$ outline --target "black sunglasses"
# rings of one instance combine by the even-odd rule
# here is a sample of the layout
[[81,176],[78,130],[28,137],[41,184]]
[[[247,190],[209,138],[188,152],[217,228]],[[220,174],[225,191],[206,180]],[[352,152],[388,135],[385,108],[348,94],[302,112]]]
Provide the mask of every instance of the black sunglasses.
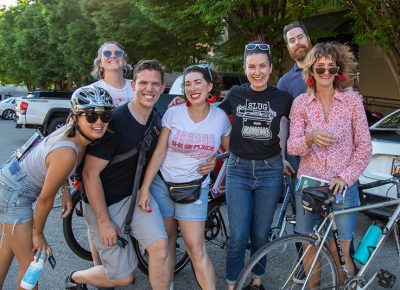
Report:
[[246,44],[245,46],[245,50],[247,51],[256,50],[254,49],[259,48],[261,50],[266,51],[270,51],[270,46],[268,44],[262,43],[260,44]]
[[318,74],[324,74],[327,70],[329,74],[337,74],[340,68],[338,67],[314,67],[315,72]]
[[85,116],[87,121],[87,122],[92,124],[97,122],[97,121],[100,116],[100,120],[104,123],[109,123],[112,117],[112,113],[111,112],[107,112],[99,113],[99,114],[95,112],[91,112],[87,113],[82,113],[81,115]]
[[112,54],[114,54],[116,58],[117,57],[119,58],[124,56],[124,51],[120,50],[113,51],[107,50],[103,50],[102,55],[103,53],[103,56],[108,58],[112,56]]

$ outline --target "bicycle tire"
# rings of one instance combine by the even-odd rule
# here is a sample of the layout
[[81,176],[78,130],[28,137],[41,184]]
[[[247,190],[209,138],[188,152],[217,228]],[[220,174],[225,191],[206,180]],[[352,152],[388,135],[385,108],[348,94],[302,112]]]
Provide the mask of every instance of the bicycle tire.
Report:
[[[305,235],[296,234],[283,237],[272,242],[266,245],[259,250],[252,256],[239,275],[234,290],[241,290],[250,283],[253,276],[252,273],[253,268],[258,265],[262,267],[263,261],[267,260],[265,269],[265,273],[261,278],[264,285],[268,286],[268,289],[301,289],[304,285],[299,281],[306,276],[305,272],[302,266],[297,266],[296,272],[295,268],[298,263],[300,257],[296,249],[296,244],[300,243],[303,245],[315,245],[316,239],[312,237]],[[323,247],[320,253],[321,260],[315,267],[319,267],[317,272],[321,274],[321,283],[318,289],[338,289],[339,285],[337,268],[333,258],[326,246]],[[304,289],[309,289],[308,284]],[[297,275],[291,275],[294,271]]]
[[221,207],[226,205],[225,196],[221,196],[217,198],[210,200],[208,204],[208,210],[207,219],[205,225],[205,241],[216,245],[222,249],[226,249],[227,245],[228,236],[226,223],[225,221],[224,214],[221,210]]
[[83,216],[80,191],[75,190],[71,193],[72,199],[72,211],[70,215],[63,219],[63,231],[64,237],[68,245],[73,252],[78,256],[88,261],[93,261],[88,242],[87,231],[88,228],[85,220]]

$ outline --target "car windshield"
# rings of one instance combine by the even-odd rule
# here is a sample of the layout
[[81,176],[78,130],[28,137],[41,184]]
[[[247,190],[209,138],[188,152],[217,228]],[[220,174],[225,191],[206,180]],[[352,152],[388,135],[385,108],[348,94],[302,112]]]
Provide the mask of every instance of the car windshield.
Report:
[[393,142],[400,143],[400,110],[399,110],[385,118],[377,124],[372,126],[370,129],[372,139],[377,140],[389,142]]
[[381,130],[382,129],[391,129],[400,130],[400,110],[397,111],[397,112],[383,119],[377,126],[373,126],[372,130],[373,129]]

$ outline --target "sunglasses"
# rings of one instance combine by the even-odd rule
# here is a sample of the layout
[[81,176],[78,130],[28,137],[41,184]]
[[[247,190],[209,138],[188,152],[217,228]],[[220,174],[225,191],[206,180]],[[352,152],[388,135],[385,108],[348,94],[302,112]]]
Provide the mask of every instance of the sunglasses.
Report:
[[195,64],[197,65],[193,65],[188,68],[193,67],[197,67],[205,69],[209,70],[208,71],[209,76],[211,81],[213,81],[212,72],[211,74],[210,66],[207,64]]
[[95,112],[90,112],[88,113],[83,113],[80,115],[84,115],[86,118],[87,122],[92,124],[97,122],[97,121],[100,116],[100,120],[104,123],[109,123],[112,117],[112,113],[110,112],[104,112],[99,114]]
[[117,50],[113,52],[113,51],[108,50],[104,50],[102,53],[104,57],[108,58],[112,56],[113,53],[114,55],[114,56],[119,58],[123,57],[125,53],[121,50]]
[[245,50],[247,51],[256,50],[254,49],[259,48],[261,50],[266,51],[270,51],[270,46],[268,44],[262,43],[260,44],[246,44],[245,46]]
[[318,74],[324,74],[327,70],[329,74],[337,74],[340,68],[338,67],[314,67],[315,72]]

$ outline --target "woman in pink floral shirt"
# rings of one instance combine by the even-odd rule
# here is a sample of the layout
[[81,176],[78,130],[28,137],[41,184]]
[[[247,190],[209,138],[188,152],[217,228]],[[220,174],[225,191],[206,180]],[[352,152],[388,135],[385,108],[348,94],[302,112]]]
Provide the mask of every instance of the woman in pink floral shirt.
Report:
[[[366,117],[361,96],[350,88],[349,76],[356,70],[356,64],[354,56],[348,46],[334,42],[317,43],[306,57],[306,64],[302,74],[309,88],[308,93],[303,94],[296,98],[293,103],[290,116],[290,134],[287,145],[289,154],[301,156],[298,176],[305,175],[327,180],[335,194],[340,193],[347,187],[344,204],[334,204],[334,209],[348,208],[359,205],[357,179],[367,165],[370,159],[372,146]],[[354,275],[354,266],[349,254],[350,243],[357,215],[353,214],[341,215],[337,217],[337,223],[339,235],[344,252],[346,263],[350,271]],[[296,232],[307,234],[312,233],[313,227],[319,220],[320,216],[303,210],[301,203],[302,192],[298,192],[296,198]],[[330,248],[336,260],[338,260],[334,243],[330,238]],[[339,273],[342,282],[344,273]]]

